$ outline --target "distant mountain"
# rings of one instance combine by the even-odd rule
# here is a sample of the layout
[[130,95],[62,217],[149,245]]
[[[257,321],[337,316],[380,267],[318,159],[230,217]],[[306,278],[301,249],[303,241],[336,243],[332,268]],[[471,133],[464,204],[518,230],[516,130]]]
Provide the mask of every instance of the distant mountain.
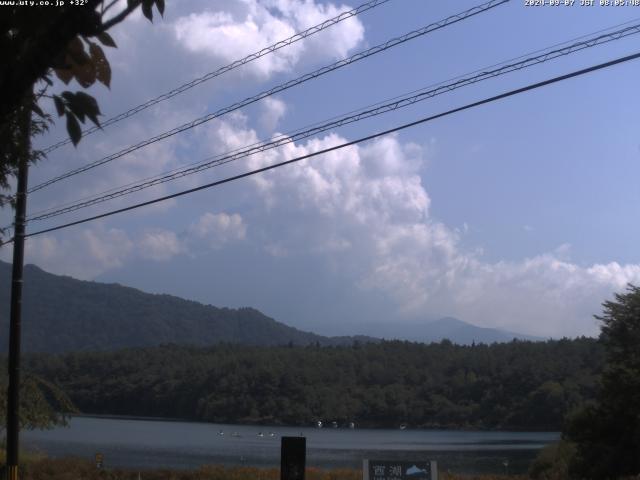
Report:
[[[205,346],[222,342],[264,346],[294,344],[342,345],[377,340],[366,336],[344,337],[325,337],[291,327],[277,321],[252,308],[229,309],[210,306],[168,295],[151,294],[117,284],[107,284],[77,280],[70,277],[50,274],[33,265],[25,265],[23,299],[22,343],[24,351],[39,352],[57,352],[117,349],[121,348],[153,346],[172,343],[186,345]],[[0,261],[0,353],[7,350],[11,265]]]
[[539,341],[543,338],[506,331],[500,329],[480,327],[452,317],[445,317],[440,319],[421,322],[402,323],[391,325],[374,325],[368,333],[375,336],[387,339],[395,339],[426,343],[439,342],[444,339],[448,339],[454,343],[465,345],[480,343],[508,342],[514,339],[522,340]]
[[[328,337],[296,329],[279,322],[252,308],[229,309],[211,306],[169,295],[149,294],[136,289],[119,285],[76,280],[70,277],[50,274],[33,265],[25,265],[22,343],[24,351],[39,352],[57,352],[99,350],[111,350],[130,347],[147,347],[171,343],[183,345],[205,346],[223,342],[267,346],[291,344],[349,345],[355,342],[377,342],[380,338],[429,343],[448,339],[457,344],[507,342],[514,339],[538,341],[543,339],[491,328],[479,327],[451,317],[422,322],[367,325],[368,335]],[[0,261],[0,353],[7,350],[11,265]]]

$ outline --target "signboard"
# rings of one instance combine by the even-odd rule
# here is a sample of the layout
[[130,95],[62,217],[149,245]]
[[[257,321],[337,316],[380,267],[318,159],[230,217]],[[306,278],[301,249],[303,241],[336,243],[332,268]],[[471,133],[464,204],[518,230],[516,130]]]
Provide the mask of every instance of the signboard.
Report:
[[437,463],[434,461],[404,461],[382,460],[363,460],[363,480],[437,480]]
[[306,450],[306,437],[281,437],[281,480],[304,480],[305,476]]

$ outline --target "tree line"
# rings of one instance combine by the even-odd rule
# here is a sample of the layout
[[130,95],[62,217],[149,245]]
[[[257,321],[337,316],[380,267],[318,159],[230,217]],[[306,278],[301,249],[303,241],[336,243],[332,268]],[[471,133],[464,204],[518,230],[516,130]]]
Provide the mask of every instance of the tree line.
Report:
[[335,347],[305,346],[258,347],[223,344],[208,348],[169,345],[112,352],[87,352],[56,355],[34,354],[26,358],[27,370],[60,386],[82,413],[163,417],[215,422],[308,425],[320,420],[346,425],[352,422],[361,427],[396,427],[403,423],[410,427],[560,430],[566,414],[595,396],[604,356],[602,346],[593,338],[539,342],[515,341],[503,344],[460,346],[446,340],[429,345],[396,341]]

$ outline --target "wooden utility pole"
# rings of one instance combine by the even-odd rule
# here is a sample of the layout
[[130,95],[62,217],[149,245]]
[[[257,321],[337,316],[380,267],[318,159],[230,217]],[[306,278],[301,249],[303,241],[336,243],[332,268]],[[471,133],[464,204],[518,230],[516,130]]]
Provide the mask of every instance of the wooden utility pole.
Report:
[[9,353],[8,362],[8,376],[9,380],[7,396],[7,421],[6,454],[7,480],[18,480],[19,442],[19,406],[20,372],[21,318],[23,276],[24,248],[27,190],[28,166],[31,149],[30,135],[31,131],[31,100],[28,96],[20,113],[20,127],[22,131],[22,142],[19,151],[15,215],[13,243],[13,256],[10,313]]

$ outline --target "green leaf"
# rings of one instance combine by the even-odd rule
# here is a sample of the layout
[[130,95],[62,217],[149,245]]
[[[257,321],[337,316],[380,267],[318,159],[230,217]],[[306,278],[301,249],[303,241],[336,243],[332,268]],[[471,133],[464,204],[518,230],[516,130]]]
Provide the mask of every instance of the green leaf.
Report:
[[152,7],[154,0],[142,0],[142,14],[152,22],[153,20],[153,16]]
[[95,70],[96,79],[105,85],[105,86],[110,87],[111,76],[111,72],[110,65],[104,54],[102,48],[98,45],[94,43],[90,43],[90,52]]
[[71,70],[72,69],[54,69],[54,71],[56,75],[61,81],[67,85],[68,85],[72,78],[73,78],[73,74]]
[[67,130],[74,146],[77,146],[82,136],[82,132],[80,126],[76,117],[71,112],[67,112]]
[[67,45],[66,52],[71,61],[79,65],[83,65],[89,62],[90,58],[87,54],[84,49],[84,45],[78,35]]
[[33,102],[32,105],[32,110],[38,115],[42,118],[46,118],[45,114],[37,103]]
[[159,12],[160,12],[161,16],[163,16],[165,8],[165,0],[155,0],[155,2]]
[[74,93],[66,91],[61,94],[67,101],[67,105],[70,111],[83,123],[84,123],[86,115],[84,106],[81,101],[78,101],[77,94],[81,92]]
[[85,114],[96,126],[100,126],[97,116],[101,114],[99,107],[95,98],[90,95],[83,92],[77,92],[74,94],[70,105],[74,113],[84,122]]
[[64,115],[65,109],[64,101],[58,96],[53,94],[53,98],[54,102],[57,112],[60,117]]
[[118,48],[115,42],[110,35],[106,32],[99,33],[96,37],[103,45],[114,48]]
[[74,65],[71,70],[76,80],[83,88],[87,88],[94,84],[97,75],[95,66],[91,60],[85,64],[81,65]]
[[75,97],[77,102],[82,105],[85,109],[85,111],[93,113],[100,114],[100,111],[96,99],[90,95],[84,92],[79,91],[75,93]]
[[[79,14],[80,18],[76,22],[76,26],[78,33],[86,37],[90,37],[95,36],[104,29],[101,15],[95,10],[91,8],[83,8]],[[91,3],[99,3],[95,1],[93,2],[84,2],[91,4]]]
[[87,115],[90,120],[98,127],[101,128],[101,126],[97,117],[100,113],[91,112],[87,112]]

